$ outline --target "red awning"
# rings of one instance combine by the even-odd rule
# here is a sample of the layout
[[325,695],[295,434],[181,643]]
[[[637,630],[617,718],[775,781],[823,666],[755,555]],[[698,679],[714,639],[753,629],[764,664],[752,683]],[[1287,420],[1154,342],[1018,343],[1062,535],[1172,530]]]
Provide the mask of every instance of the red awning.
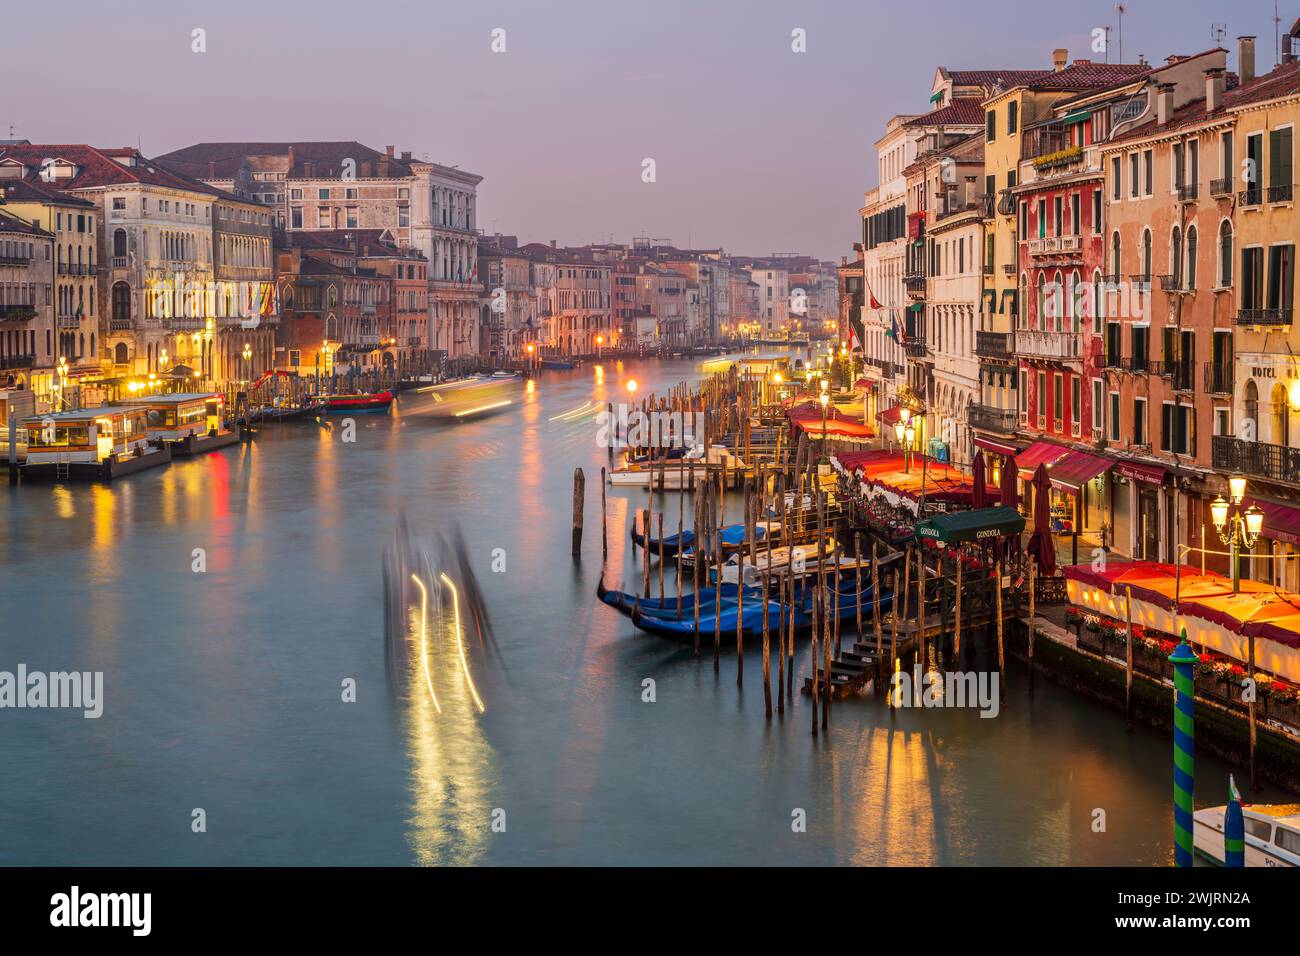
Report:
[[1162,466],[1131,461],[1118,461],[1114,467],[1118,474],[1129,479],[1159,485],[1163,484],[1167,475],[1167,470]]
[[1034,474],[1041,463],[1050,466],[1070,453],[1069,449],[1053,443],[1040,441],[1032,444],[1024,451],[1016,455],[1016,464],[1019,475],[1024,481],[1032,480]]
[[1080,451],[1073,451],[1049,466],[1049,474],[1052,485],[1058,489],[1077,494],[1083,484],[1110,469],[1114,463],[1112,460]]
[[1285,505],[1250,498],[1246,498],[1243,503],[1244,506],[1254,505],[1264,512],[1262,535],[1280,542],[1296,545],[1300,545],[1300,509]]
[[1006,456],[1015,457],[1023,450],[1014,445],[982,436],[977,436],[974,440],[974,446]]
[[877,414],[877,419],[887,426],[892,426],[898,423],[900,420],[902,406],[895,405],[883,410]]

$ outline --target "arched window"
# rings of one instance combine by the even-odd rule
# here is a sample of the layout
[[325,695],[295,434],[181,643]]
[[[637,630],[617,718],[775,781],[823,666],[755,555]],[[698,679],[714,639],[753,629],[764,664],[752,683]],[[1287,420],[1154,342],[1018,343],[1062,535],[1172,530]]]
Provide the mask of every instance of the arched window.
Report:
[[127,234],[124,229],[119,228],[114,231],[113,240],[113,257],[127,257]]
[[1152,274],[1152,235],[1150,229],[1144,229],[1142,236],[1142,271],[1141,275],[1144,282],[1149,282]]
[[1258,419],[1259,405],[1258,386],[1252,379],[1247,382],[1244,394],[1244,418],[1243,427],[1248,433],[1242,436],[1249,439],[1259,441],[1259,423]]
[[1044,273],[1040,272],[1038,277],[1036,301],[1036,316],[1037,328],[1042,329],[1046,329],[1045,296],[1045,288],[1046,282]]
[[1272,408],[1271,433],[1270,437],[1271,443],[1285,447],[1290,445],[1290,417],[1289,413],[1290,405],[1286,387],[1280,382],[1276,382],[1271,392],[1270,397]]
[[1181,288],[1181,281],[1183,273],[1182,252],[1182,231],[1176,224],[1172,229],[1170,248],[1171,273],[1174,287]]
[[1111,260],[1109,266],[1109,275],[1113,281],[1117,281],[1120,274],[1120,267],[1121,245],[1120,235],[1117,229],[1112,235],[1111,246]]
[[129,321],[131,317],[131,296],[129,284],[122,282],[116,282],[112,288],[112,307],[111,318],[116,321]]
[[1102,322],[1107,314],[1106,307],[1106,298],[1104,292],[1102,274],[1100,270],[1095,270],[1093,278],[1093,299],[1092,303],[1093,319],[1093,331],[1099,335],[1102,331]]
[[1186,288],[1190,290],[1196,288],[1197,270],[1197,228],[1193,225],[1188,225],[1186,241],[1186,261],[1185,272]]
[[1224,287],[1231,286],[1233,281],[1233,229],[1230,221],[1226,219],[1221,222],[1219,230],[1219,286]]
[[124,365],[128,363],[129,359],[129,350],[126,343],[120,342],[115,346],[114,353],[114,363],[120,365]]

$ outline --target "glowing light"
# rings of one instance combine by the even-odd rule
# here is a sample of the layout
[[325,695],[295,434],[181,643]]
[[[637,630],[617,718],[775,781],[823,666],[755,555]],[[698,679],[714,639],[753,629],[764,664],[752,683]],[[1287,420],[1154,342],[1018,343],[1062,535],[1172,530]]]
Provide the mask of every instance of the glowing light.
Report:
[[629,379],[626,384],[627,391],[631,394],[634,395],[638,388],[638,384],[635,379]]
[[499,402],[494,403],[456,412],[454,417],[461,417],[513,404],[510,400],[504,400]]
[[458,591],[453,581],[445,572],[441,572],[439,577],[451,590],[453,601],[454,623],[458,652],[467,684],[480,713],[485,712],[485,708],[471,677],[464,651],[461,635],[461,626],[458,595]]
[[424,676],[431,699],[438,713],[441,714],[441,709],[434,691],[431,678],[427,646],[427,632],[428,598],[427,589],[421,580],[416,574],[412,573],[411,578],[419,588],[421,593],[420,651]]
[[1210,508],[1212,520],[1217,529],[1221,530],[1226,525],[1228,509],[1228,502],[1220,495],[1211,503]]
[[1244,496],[1246,488],[1246,480],[1244,476],[1233,475],[1229,478],[1230,494],[1234,504],[1240,504]]

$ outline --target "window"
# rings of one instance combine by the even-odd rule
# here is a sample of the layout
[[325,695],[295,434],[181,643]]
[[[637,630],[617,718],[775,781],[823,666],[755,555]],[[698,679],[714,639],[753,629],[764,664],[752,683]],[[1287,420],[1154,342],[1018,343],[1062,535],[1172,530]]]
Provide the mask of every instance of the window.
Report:
[[1219,267],[1218,286],[1223,287],[1230,287],[1233,282],[1233,232],[1231,222],[1226,219],[1221,222],[1219,233]]
[[1064,421],[1063,400],[1063,381],[1060,373],[1053,376],[1054,381],[1053,396],[1053,416],[1056,428],[1059,432]]
[[1121,241],[1119,232],[1115,231],[1112,235],[1111,250],[1110,275],[1113,281],[1118,281],[1120,270]]
[[1269,171],[1270,201],[1291,201],[1292,194],[1292,127],[1269,131]]
[[1135,324],[1130,326],[1131,334],[1131,355],[1133,367],[1137,369],[1144,369],[1149,360],[1149,340],[1150,330],[1149,326]]
[[1038,233],[1040,239],[1046,237],[1047,212],[1046,199],[1041,197],[1038,202],[1037,214],[1038,224]]
[[1240,291],[1240,309],[1251,310],[1264,308],[1263,299],[1264,288],[1263,249],[1258,246],[1242,249],[1242,279]]
[[1146,445],[1146,417],[1147,399],[1136,396],[1133,401],[1133,423],[1132,430],[1133,436],[1132,440],[1135,445]]
[[1118,322],[1112,321],[1106,323],[1105,354],[1106,366],[1114,368],[1120,367],[1122,360],[1122,325]]
[[1277,826],[1275,833],[1275,842],[1277,846],[1293,854],[1300,854],[1300,832],[1294,831],[1282,826]]
[[1181,288],[1182,268],[1182,235],[1181,230],[1178,226],[1174,226],[1171,236],[1170,250],[1171,268],[1171,276],[1175,288]]
[[1291,310],[1293,302],[1294,276],[1294,246],[1288,243],[1270,246],[1268,252],[1268,271],[1267,308],[1271,310]]
[[1112,200],[1117,201],[1121,199],[1122,193],[1122,169],[1121,158],[1117,156],[1112,158],[1111,165],[1112,187]]
[[112,209],[115,211],[125,211],[126,207],[126,202],[125,197],[114,197],[112,201]]
[[1139,170],[1139,155],[1136,153],[1131,153],[1129,159],[1129,177],[1130,181],[1129,186],[1129,194],[1130,198],[1138,198],[1140,185]]
[[1261,167],[1263,148],[1262,134],[1255,134],[1247,137],[1246,150],[1247,163],[1243,175],[1247,195],[1245,199],[1245,205],[1255,205],[1260,202]]
[[302,208],[298,206],[293,206],[290,211],[290,228],[303,228],[303,212]]
[[1054,226],[1053,235],[1058,237],[1063,235],[1063,198],[1059,195],[1054,198],[1053,207],[1053,224]]
[[356,200],[358,197],[358,190],[354,187],[345,188],[345,199],[352,200]]
[[1103,427],[1103,383],[1101,379],[1093,379],[1092,418],[1092,426],[1095,431],[1100,432]]
[[1226,181],[1230,190],[1234,172],[1234,140],[1232,131],[1227,131],[1222,134],[1220,144],[1220,167],[1221,175]]
[[1186,245],[1185,288],[1192,290],[1196,289],[1197,271],[1197,230],[1195,225],[1189,225],[1187,232]]
[[330,190],[327,188],[318,188],[318,200],[328,200],[330,197]]
[[986,114],[986,137],[987,141],[991,142],[995,140],[996,130],[996,110],[989,110]]
[[1100,235],[1102,230],[1102,192],[1101,188],[1096,188],[1092,194],[1092,233]]
[[1195,454],[1192,407],[1166,402],[1162,406],[1162,421],[1161,450],[1181,455]]
[[1153,150],[1146,150],[1143,154],[1144,195],[1149,196],[1153,194]]
[[1013,101],[1008,104],[1007,119],[1007,135],[1013,135],[1017,132],[1018,107],[1018,103]]
[[1072,426],[1080,422],[1081,404],[1081,378],[1078,376],[1071,376],[1071,404],[1069,418]]
[[290,191],[290,200],[302,200],[303,196],[303,190],[300,188],[292,188]]
[[1111,392],[1109,396],[1109,409],[1110,413],[1109,432],[1109,439],[1112,441],[1120,441],[1120,396],[1118,392]]
[[1081,199],[1080,194],[1076,192],[1070,198],[1070,226],[1071,234],[1077,236],[1081,234]]
[[1047,400],[1046,373],[1039,371],[1037,377],[1037,386],[1038,398],[1037,405],[1038,427],[1046,431],[1045,422],[1047,411]]
[[346,228],[357,228],[358,222],[357,206],[350,206],[346,208]]
[[1152,235],[1150,229],[1144,229],[1142,237],[1142,277],[1145,282],[1149,282],[1152,274]]

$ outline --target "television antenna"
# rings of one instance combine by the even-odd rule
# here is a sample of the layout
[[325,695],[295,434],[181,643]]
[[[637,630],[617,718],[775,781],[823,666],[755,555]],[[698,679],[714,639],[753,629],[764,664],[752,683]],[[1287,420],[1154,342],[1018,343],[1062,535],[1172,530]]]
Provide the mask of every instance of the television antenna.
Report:
[[1115,3],[1114,8],[1117,14],[1118,22],[1117,36],[1118,42],[1118,62],[1123,63],[1122,40],[1122,27],[1123,17],[1128,8],[1126,3]]
[[1226,36],[1227,32],[1227,27],[1226,23],[1212,23],[1211,34],[1217,46],[1221,47]]

